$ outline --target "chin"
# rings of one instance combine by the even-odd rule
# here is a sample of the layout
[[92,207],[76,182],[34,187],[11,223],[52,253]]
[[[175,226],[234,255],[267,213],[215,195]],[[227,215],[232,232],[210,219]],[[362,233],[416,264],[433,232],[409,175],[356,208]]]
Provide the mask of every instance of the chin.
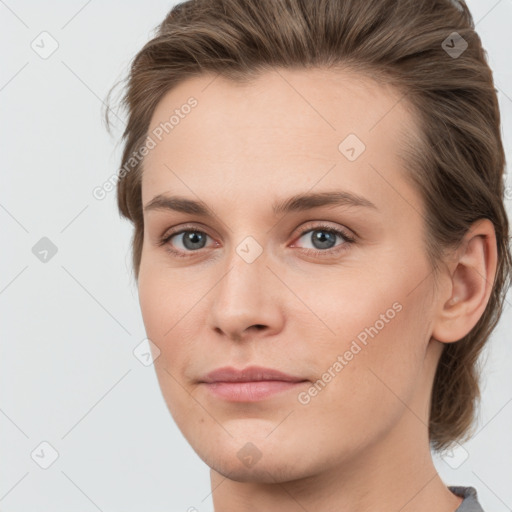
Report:
[[287,444],[283,439],[275,439],[273,443],[268,439],[256,439],[252,442],[248,436],[241,440],[237,436],[224,443],[214,443],[210,442],[206,445],[193,447],[198,456],[213,470],[225,477],[235,481],[242,482],[281,483],[309,477],[315,474],[315,464],[319,468],[323,467],[322,461],[314,459],[314,454],[305,453],[304,446],[298,443]]
[[272,454],[273,460],[267,460],[261,459],[253,467],[247,467],[239,461],[236,455],[231,458],[226,458],[225,455],[222,459],[210,460],[202,459],[210,468],[225,477],[238,482],[279,483],[289,482],[311,476],[313,472],[283,460],[280,456],[276,458],[275,454]]

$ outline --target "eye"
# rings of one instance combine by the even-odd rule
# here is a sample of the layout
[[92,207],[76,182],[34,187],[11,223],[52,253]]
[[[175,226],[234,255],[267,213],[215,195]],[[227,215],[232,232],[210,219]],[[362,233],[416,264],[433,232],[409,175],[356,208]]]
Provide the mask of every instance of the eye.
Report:
[[[298,240],[305,238],[306,243],[309,242],[313,245],[313,249],[306,247],[304,252],[321,257],[324,255],[323,253],[331,254],[336,253],[342,250],[346,250],[350,244],[354,243],[355,239],[343,231],[329,226],[322,225],[316,226],[311,229],[303,230]],[[336,245],[337,237],[343,241],[340,244]]]
[[[160,240],[159,245],[165,245],[167,251],[176,256],[181,257],[187,257],[187,253],[198,251],[205,247],[207,238],[211,238],[205,232],[195,229],[181,229],[183,230],[166,235]],[[171,242],[174,238],[177,241]],[[178,249],[174,249],[175,246]]]
[[[344,231],[325,225],[317,225],[302,231],[297,240],[304,239],[312,244],[313,248],[301,248],[302,252],[317,257],[329,256],[348,249],[349,245],[355,242],[354,238]],[[207,240],[210,236],[203,231],[195,228],[187,226],[178,231],[167,233],[159,240],[158,245],[165,246],[166,251],[177,257],[191,257],[193,252],[198,252],[206,246]],[[341,239],[341,243],[336,245],[337,239]]]

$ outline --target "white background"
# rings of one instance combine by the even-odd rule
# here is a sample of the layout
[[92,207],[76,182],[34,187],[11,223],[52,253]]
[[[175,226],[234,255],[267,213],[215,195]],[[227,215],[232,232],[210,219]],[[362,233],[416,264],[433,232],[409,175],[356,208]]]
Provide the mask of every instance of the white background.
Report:
[[[0,190],[0,219],[2,230],[2,248],[0,252],[1,362],[0,439],[2,443],[0,469],[0,510],[4,512],[59,511],[184,511],[193,506],[200,511],[212,510],[208,467],[197,457],[175,425],[163,401],[152,366],[144,367],[131,352],[145,337],[130,260],[131,225],[118,216],[114,191],[101,201],[95,199],[91,191],[118,170],[121,148],[107,133],[101,119],[101,107],[111,86],[126,73],[128,64],[172,6],[173,2],[109,1],[26,2],[0,1],[0,38],[3,58],[0,68],[0,92],[2,159],[2,186]],[[486,352],[483,404],[477,437],[446,459],[436,458],[436,466],[447,485],[473,485],[486,512],[500,512],[512,509],[511,462],[512,388],[511,309],[509,304]],[[512,157],[512,67],[511,48],[512,0],[469,0],[470,7],[494,71],[503,120],[503,136],[509,161]],[[48,59],[42,59],[30,46],[42,31],[48,31],[60,46]],[[46,471],[36,464],[30,454],[47,440],[60,456]],[[48,237],[59,251],[45,264],[32,253],[32,248],[42,237]]]

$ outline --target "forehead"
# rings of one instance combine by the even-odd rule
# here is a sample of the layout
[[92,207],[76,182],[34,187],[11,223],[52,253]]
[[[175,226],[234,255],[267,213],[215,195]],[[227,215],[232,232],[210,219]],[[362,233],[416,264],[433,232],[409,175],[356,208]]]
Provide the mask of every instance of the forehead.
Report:
[[353,72],[316,69],[304,70],[276,70],[264,72],[255,79],[243,84],[218,76],[207,74],[186,80],[167,93],[158,104],[153,114],[148,133],[154,139],[155,145],[145,158],[142,188],[144,205],[157,193],[172,191],[190,195],[190,191],[216,188],[228,189],[235,195],[256,187],[271,194],[284,187],[291,191],[308,189],[321,179],[322,189],[342,184],[356,193],[365,193],[377,200],[385,200],[390,191],[383,180],[383,175],[400,187],[405,187],[400,177],[403,165],[398,153],[404,131],[416,132],[414,118],[401,92],[389,85],[380,83]]

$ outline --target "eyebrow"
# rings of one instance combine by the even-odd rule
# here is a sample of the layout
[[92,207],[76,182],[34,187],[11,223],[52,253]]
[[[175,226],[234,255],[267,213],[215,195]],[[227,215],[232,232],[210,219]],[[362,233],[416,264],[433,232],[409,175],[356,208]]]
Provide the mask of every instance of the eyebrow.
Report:
[[[378,212],[378,209],[372,202],[365,198],[356,194],[346,191],[328,191],[330,192],[308,193],[299,194],[273,204],[272,209],[275,216],[292,212],[304,211],[323,206],[342,206],[361,207],[373,209]],[[188,214],[193,214],[206,217],[210,217],[211,215],[208,208],[205,203],[178,196],[166,196],[160,194],[156,196],[144,206],[144,211],[165,210],[170,210]]]

